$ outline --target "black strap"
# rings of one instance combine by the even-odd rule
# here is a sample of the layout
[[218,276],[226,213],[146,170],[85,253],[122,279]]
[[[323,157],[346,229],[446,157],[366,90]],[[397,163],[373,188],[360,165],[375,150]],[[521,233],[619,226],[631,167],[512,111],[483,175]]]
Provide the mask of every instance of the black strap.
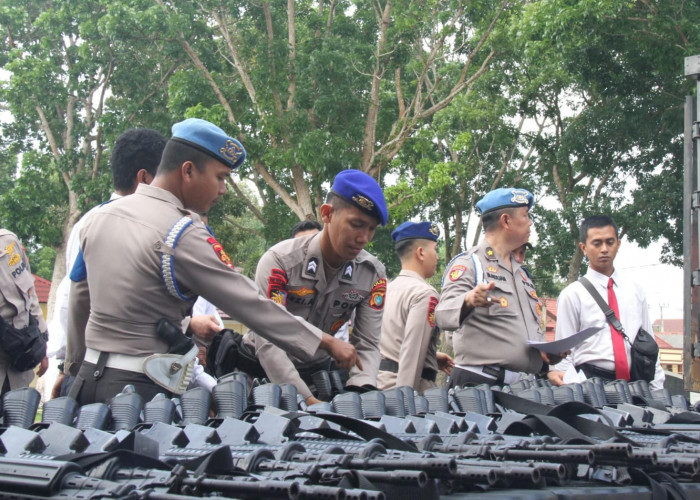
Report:
[[584,276],[578,280],[587,290],[597,303],[605,315],[608,322],[628,341],[624,328],[614,312],[604,300],[594,287],[592,283]]
[[[392,360],[383,357],[380,361],[379,370],[386,371],[394,373],[398,373],[399,369],[399,364]],[[421,375],[421,379],[424,379],[433,382],[437,379],[437,371],[433,369],[426,367],[422,369]]]

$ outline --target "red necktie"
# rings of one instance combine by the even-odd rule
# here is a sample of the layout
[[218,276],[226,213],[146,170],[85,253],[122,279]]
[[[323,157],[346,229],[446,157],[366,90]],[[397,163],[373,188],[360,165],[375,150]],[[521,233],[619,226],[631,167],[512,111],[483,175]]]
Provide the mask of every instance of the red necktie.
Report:
[[[615,367],[616,378],[619,379],[630,380],[630,375],[625,346],[625,340],[619,331],[618,331],[611,325],[611,330]],[[620,319],[619,310],[617,301],[613,286],[614,283],[612,278],[610,278],[608,284],[608,303],[618,319]]]

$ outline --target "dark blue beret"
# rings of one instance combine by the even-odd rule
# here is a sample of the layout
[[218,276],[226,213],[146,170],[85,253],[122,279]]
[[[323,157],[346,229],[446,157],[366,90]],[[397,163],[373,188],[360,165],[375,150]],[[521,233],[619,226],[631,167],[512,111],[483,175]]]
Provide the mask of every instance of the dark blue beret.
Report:
[[381,188],[374,178],[361,171],[352,169],[344,170],[337,174],[330,190],[363,211],[377,218],[381,225],[385,226],[387,221],[388,215],[385,198]]
[[190,118],[173,125],[171,140],[186,144],[198,150],[207,154],[232,169],[238,168],[244,161],[246,157],[246,151],[239,141],[229,136],[217,126],[205,120],[194,118]]
[[529,211],[532,207],[534,202],[534,196],[528,191],[524,189],[514,188],[500,188],[489,192],[480,200],[476,204],[476,208],[482,215],[495,210],[512,207],[518,207],[527,206]]
[[396,228],[391,234],[393,241],[397,243],[403,240],[410,239],[426,239],[434,241],[437,241],[440,234],[439,228],[436,224],[429,222],[413,222],[409,221],[403,223]]

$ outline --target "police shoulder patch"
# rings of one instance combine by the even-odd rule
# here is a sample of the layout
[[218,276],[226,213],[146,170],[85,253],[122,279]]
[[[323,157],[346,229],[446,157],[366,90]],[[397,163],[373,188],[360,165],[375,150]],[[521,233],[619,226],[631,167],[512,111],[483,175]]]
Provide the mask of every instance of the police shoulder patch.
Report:
[[386,278],[381,278],[375,282],[370,292],[370,296],[369,303],[370,307],[376,310],[382,310],[384,306],[385,297],[386,291]]
[[428,309],[427,318],[430,327],[436,327],[435,318],[435,309],[439,302],[439,298],[432,296],[429,301],[429,305]]
[[270,275],[268,278],[268,283],[267,296],[275,302],[281,305],[286,306],[287,296],[286,286],[288,281],[287,274],[284,270],[277,268],[271,268]]
[[455,265],[450,269],[449,274],[449,278],[451,281],[455,281],[459,279],[464,273],[466,271],[466,267],[462,265]]
[[224,263],[229,268],[233,269],[233,262],[231,258],[227,254],[220,243],[212,236],[207,239],[207,242],[211,244],[214,251],[217,255],[223,264]]

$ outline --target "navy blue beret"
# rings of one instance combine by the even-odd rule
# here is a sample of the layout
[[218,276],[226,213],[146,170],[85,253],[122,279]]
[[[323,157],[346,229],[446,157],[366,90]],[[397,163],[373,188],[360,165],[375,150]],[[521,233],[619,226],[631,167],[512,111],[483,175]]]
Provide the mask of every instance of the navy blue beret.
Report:
[[397,243],[403,240],[410,239],[426,239],[434,241],[437,241],[440,234],[439,228],[436,224],[429,222],[413,222],[409,221],[403,223],[396,228],[391,234],[393,241]]
[[361,171],[352,169],[344,170],[337,174],[330,190],[363,211],[377,218],[381,225],[385,226],[387,221],[388,215],[385,198],[381,188],[374,178]]
[[173,125],[171,140],[186,144],[198,150],[207,154],[232,169],[238,168],[244,161],[246,157],[246,151],[239,141],[229,136],[219,127],[205,120],[194,118],[190,118]]
[[476,208],[482,215],[495,210],[506,208],[527,206],[529,211],[532,207],[534,202],[534,196],[528,191],[524,189],[514,188],[498,188],[488,193],[480,200],[476,204]]

